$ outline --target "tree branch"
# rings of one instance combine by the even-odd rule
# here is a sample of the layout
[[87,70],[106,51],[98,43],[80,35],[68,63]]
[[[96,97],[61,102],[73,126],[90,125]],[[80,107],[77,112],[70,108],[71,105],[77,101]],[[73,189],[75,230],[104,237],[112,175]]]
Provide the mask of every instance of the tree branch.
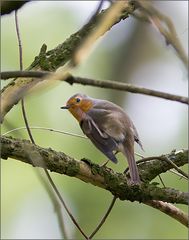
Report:
[[113,89],[117,90],[124,91],[151,96],[157,97],[169,100],[176,101],[187,104],[189,104],[189,98],[177,95],[175,95],[158,91],[141,87],[140,87],[133,85],[120,82],[105,80],[90,79],[86,78],[76,77],[71,76],[65,80],[67,82],[71,84],[75,83],[85,85],[95,86],[97,87]]
[[44,78],[49,75],[54,73],[47,71],[5,71],[0,73],[1,79],[6,80],[7,80],[11,78],[15,78],[19,77],[26,78]]
[[[106,80],[102,80],[92,79],[80,77],[75,77],[71,75],[69,75],[69,77],[64,80],[66,82],[70,84],[74,84],[74,83],[78,84],[94,86],[98,87],[111,89],[130,92],[140,94],[142,94],[150,96],[157,97],[169,100],[180,102],[180,103],[189,104],[189,98],[182,96],[166,93],[158,91],[137,86],[120,82]],[[1,79],[7,79],[17,77],[23,77],[40,78],[44,78],[53,75],[53,73],[46,71],[8,71],[6,72],[1,72]]]
[[[185,165],[183,164],[188,164],[188,150],[182,150],[184,151],[179,151],[177,152],[173,151],[170,153],[165,155],[159,156],[150,157],[142,159],[138,161],[138,165],[143,173],[142,177],[143,181],[148,182],[149,182],[162,173],[163,173],[173,168],[176,168],[173,166],[175,166],[179,167]],[[187,176],[186,176],[187,178],[189,177]],[[176,158],[174,157],[177,156]],[[147,168],[147,172],[146,170]],[[155,172],[154,170],[155,168]]]
[[[47,168],[51,171],[77,178],[85,182],[88,182],[94,185],[105,189],[111,192],[115,196],[123,200],[128,200],[132,201],[145,202],[149,200],[159,200],[168,202],[173,203],[188,204],[188,194],[171,188],[160,188],[155,184],[144,183],[140,186],[130,186],[127,184],[128,180],[125,174],[117,173],[110,169],[106,167],[101,167],[98,165],[91,162],[90,160],[84,159],[82,161],[78,161],[62,152],[57,152],[49,148],[50,149],[43,148],[33,144],[27,140],[22,140],[9,137],[1,137],[1,150],[2,158],[6,159],[9,157],[31,164],[32,164],[31,156],[40,156],[43,160]],[[183,162],[183,166],[187,160],[187,151],[182,151],[184,152],[175,153],[175,159],[179,159]],[[35,158],[35,165],[38,167],[43,167],[42,161],[38,161]],[[142,180],[143,176],[144,169],[141,170],[141,166],[139,164],[139,171]],[[153,171],[156,171],[155,167]],[[146,168],[145,171],[149,171]]]
[[173,205],[169,203],[160,201],[152,200],[151,201],[147,201],[145,204],[159,210],[164,213],[175,219],[187,227],[188,227],[188,216],[184,212]]
[[147,1],[134,1],[135,6],[142,12],[142,18],[139,17],[139,18],[152,23],[153,25],[160,33],[165,39],[167,45],[171,45],[175,50],[178,55],[178,56],[183,63],[187,70],[188,68],[188,58],[180,41],[177,35],[174,25],[169,17],[163,14],[155,8],[154,8],[152,4]]
[[[109,9],[114,6],[109,6],[111,7],[103,11],[93,18],[78,31],[70,36],[66,41],[60,44],[55,48],[47,52],[47,47],[45,44],[42,46],[39,54],[27,70],[34,70],[55,71],[61,66],[65,65],[68,61],[72,59],[73,56],[77,57],[77,62],[80,55],[75,55],[77,48],[83,43],[86,38],[92,31],[96,26],[102,18],[104,16],[108,13]],[[41,80],[33,78],[29,78],[24,80],[22,78],[15,79],[9,84],[2,89],[1,110],[1,123],[4,117],[11,108],[33,87]],[[131,13],[135,10],[135,6],[129,1],[125,9],[119,16],[112,24],[107,30],[107,31],[111,29],[111,27],[118,23],[122,20],[126,19],[129,15]],[[106,33],[102,32],[98,36],[98,38]],[[82,47],[80,50],[84,49]]]

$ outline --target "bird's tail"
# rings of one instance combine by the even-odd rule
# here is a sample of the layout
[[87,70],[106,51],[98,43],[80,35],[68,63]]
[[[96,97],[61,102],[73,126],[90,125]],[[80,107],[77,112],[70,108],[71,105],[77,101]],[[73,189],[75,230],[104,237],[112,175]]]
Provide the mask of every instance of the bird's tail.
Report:
[[128,148],[127,148],[123,150],[125,151],[124,152],[127,158],[129,167],[130,175],[131,179],[131,183],[134,184],[140,184],[141,182],[139,174],[137,165],[135,161],[134,155],[134,151],[132,152],[128,150]]

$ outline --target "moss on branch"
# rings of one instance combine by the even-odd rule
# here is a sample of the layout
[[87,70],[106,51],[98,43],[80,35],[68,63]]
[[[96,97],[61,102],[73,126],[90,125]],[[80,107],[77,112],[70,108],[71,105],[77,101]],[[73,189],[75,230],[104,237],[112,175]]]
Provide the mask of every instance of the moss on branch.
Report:
[[[111,192],[115,196],[123,200],[128,200],[132,201],[145,202],[149,200],[159,200],[173,203],[188,204],[188,194],[171,188],[160,188],[155,184],[144,183],[140,186],[132,186],[128,185],[127,176],[124,174],[114,172],[112,169],[106,167],[102,167],[85,159],[79,161],[67,155],[62,152],[58,152],[49,148],[43,148],[33,144],[27,140],[16,139],[11,137],[1,137],[1,157],[4,159],[10,158],[19,160],[26,163],[33,164],[37,167],[45,167],[49,170],[60,174],[64,174],[73,177],[75,177],[85,182],[88,182],[92,184],[105,189]],[[183,151],[178,154],[175,153],[175,158],[181,161],[180,165],[185,165],[187,156],[187,151]],[[143,178],[143,173],[145,176],[145,172],[148,172],[148,168],[144,169],[140,167],[143,164],[139,164],[139,169],[142,180]],[[162,165],[167,163],[157,159],[155,160],[160,161]],[[167,169],[172,167],[166,165]],[[171,157],[173,157],[173,153],[170,153]],[[166,169],[162,168],[163,172]],[[156,171],[156,168],[153,169]],[[159,168],[158,173],[159,175]]]
[[[78,31],[70,36],[67,40],[60,44],[55,48],[51,50],[47,51],[47,47],[44,43],[41,49],[39,55],[35,57],[34,61],[31,64],[26,70],[38,70],[53,71],[57,70],[61,66],[62,66],[70,60],[75,52],[79,46],[91,32],[95,28],[97,24],[101,19],[103,15],[107,12],[109,8],[100,13],[94,17]],[[1,109],[1,122],[3,122],[4,117],[10,110],[28,91],[41,81],[33,78],[27,78],[29,79],[22,78],[18,78],[13,80],[10,84],[6,85],[2,90]],[[130,2],[125,9],[125,10],[113,24],[110,28],[114,25],[127,18],[135,9],[134,3]]]

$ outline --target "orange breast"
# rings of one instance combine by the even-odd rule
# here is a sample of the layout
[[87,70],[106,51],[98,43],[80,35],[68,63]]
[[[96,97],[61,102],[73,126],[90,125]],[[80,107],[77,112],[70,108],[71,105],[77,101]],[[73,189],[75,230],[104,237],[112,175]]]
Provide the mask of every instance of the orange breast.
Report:
[[82,114],[83,116],[82,111],[80,108],[73,106],[68,109],[70,112],[78,121],[79,123],[82,119]]
[[92,101],[84,99],[83,99],[81,103],[80,104],[80,108],[81,108],[83,112],[88,112],[93,106],[93,105]]
[[80,122],[84,117],[84,116],[92,107],[93,106],[92,101],[86,100],[87,99],[82,99],[82,101],[78,103],[74,102],[73,102],[72,98],[68,103],[69,106],[69,104],[71,105],[69,109],[68,109],[75,118]]

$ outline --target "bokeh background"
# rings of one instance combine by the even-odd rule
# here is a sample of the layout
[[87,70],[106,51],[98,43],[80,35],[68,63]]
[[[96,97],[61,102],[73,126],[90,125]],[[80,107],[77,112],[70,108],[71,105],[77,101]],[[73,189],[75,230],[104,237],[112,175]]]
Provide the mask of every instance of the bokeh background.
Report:
[[[60,110],[70,96],[78,92],[84,93],[94,97],[110,100],[122,106],[134,121],[145,149],[143,153],[136,145],[136,151],[146,156],[159,155],[168,153],[175,149],[180,150],[188,147],[187,128],[187,108],[184,104],[142,95],[93,87],[76,85],[71,86],[66,83],[59,83],[54,85],[31,94],[26,98],[26,109],[30,126],[36,126],[47,127],[78,134],[82,133],[75,119],[66,111]],[[120,81],[175,94],[187,96],[187,73],[172,47],[166,46],[164,38],[149,24],[141,22],[130,16],[128,19],[115,26],[104,36],[98,42],[87,60],[74,70],[72,74],[85,77]],[[34,168],[26,164],[9,159],[1,161],[1,239],[60,239],[61,237],[55,211],[49,197],[38,178]],[[47,44],[48,49],[52,49],[62,42],[86,23],[97,6],[98,1],[36,1],[24,5],[18,13],[23,50],[24,68],[28,67],[38,53],[43,43]],[[101,239],[187,239],[187,231],[185,227],[162,213],[156,210],[139,203],[118,200],[106,223],[94,238]],[[86,233],[91,233],[110,203],[112,196],[109,192],[85,183],[73,178],[52,173],[52,177],[73,213]],[[85,157],[102,164],[106,158],[87,140],[51,132],[39,130],[32,130],[33,134],[37,144],[44,147],[50,147],[58,151],[62,151],[78,159]],[[1,17],[1,70],[19,70],[18,46],[15,29],[14,13]],[[188,1],[154,1],[155,6],[165,14],[171,17],[186,52],[188,51]],[[15,128],[24,126],[20,102],[8,113],[1,129],[2,133]],[[170,173],[162,174],[164,184],[186,192],[187,186],[186,181]],[[69,238],[82,238],[65,212],[64,216]],[[122,172],[126,165],[125,159],[119,154],[119,164],[108,163],[110,168]],[[29,138],[25,130],[20,130],[10,135],[20,138]],[[179,205],[179,207],[186,211],[185,207]],[[2,83],[2,87],[6,84]]]

